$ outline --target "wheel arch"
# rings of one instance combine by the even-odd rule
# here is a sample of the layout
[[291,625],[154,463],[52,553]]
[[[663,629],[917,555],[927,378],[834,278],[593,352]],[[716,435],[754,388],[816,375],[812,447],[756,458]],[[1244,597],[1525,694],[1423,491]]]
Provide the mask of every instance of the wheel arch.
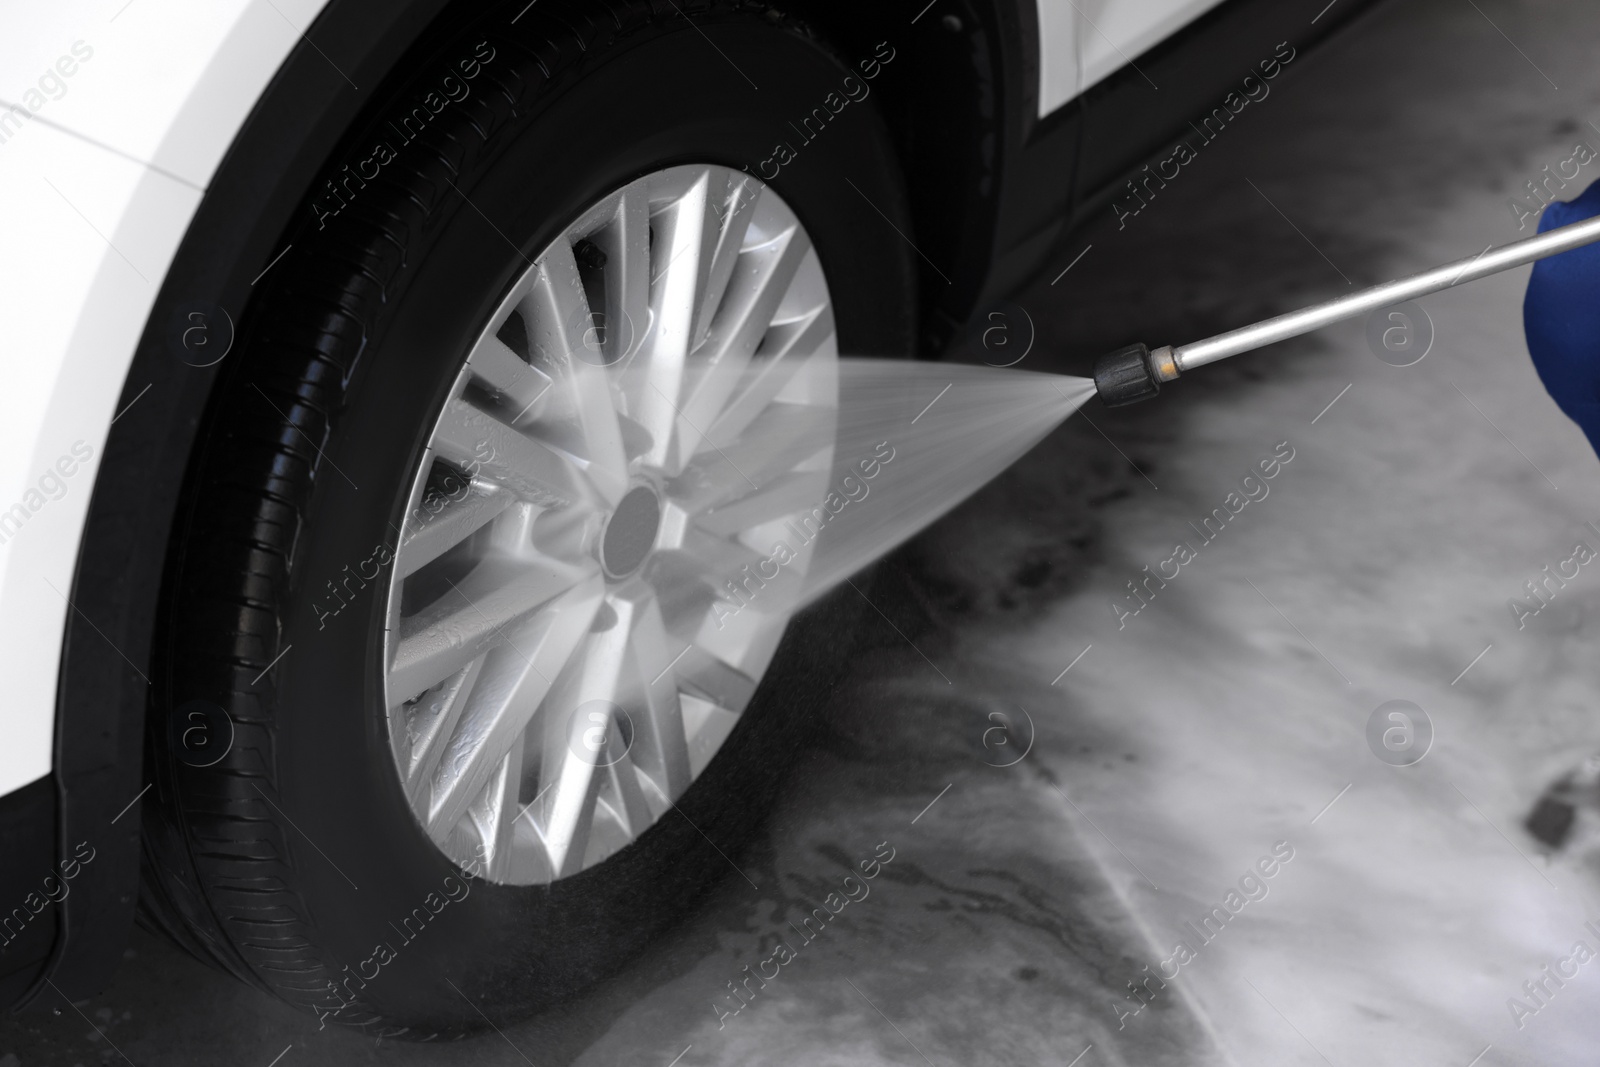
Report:
[[[847,63],[872,54],[880,41],[896,48],[902,68],[887,70],[877,86],[907,181],[914,229],[906,238],[915,244],[921,266],[922,355],[938,355],[991,291],[991,280],[1017,193],[1013,180],[1022,151],[1042,135],[1067,153],[1076,143],[1075,121],[1038,120],[1039,32],[1037,0],[907,0],[892,4],[863,6],[843,0],[794,0],[793,9],[829,41]],[[1060,189],[1067,190],[1071,183],[1063,176]]]

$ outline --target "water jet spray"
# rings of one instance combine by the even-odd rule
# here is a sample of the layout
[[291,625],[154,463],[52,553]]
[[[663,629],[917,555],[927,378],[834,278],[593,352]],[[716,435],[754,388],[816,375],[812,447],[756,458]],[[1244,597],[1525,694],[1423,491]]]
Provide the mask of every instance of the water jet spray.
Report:
[[828,468],[807,469],[822,504],[766,532],[771,544],[750,545],[764,552],[765,581],[776,581],[786,558],[811,557],[804,579],[783,592],[763,593],[762,605],[779,599],[792,608],[811,601],[930,525],[1012,464],[1097,393],[1108,406],[1120,406],[1155,397],[1161,386],[1193,368],[1598,241],[1600,217],[1565,226],[1464,259],[1183,346],[1155,348],[1138,343],[1100,357],[1090,378],[967,365],[853,358],[838,360],[838,406],[835,442]]
[[1188,344],[1151,349],[1143,343],[1134,344],[1099,357],[1094,368],[1094,384],[1100,399],[1111,408],[1154,398],[1162,385],[1197,367],[1313,331],[1325,326],[1427,294],[1434,293],[1570,250],[1600,241],[1600,216],[1558,228],[1460,260]]

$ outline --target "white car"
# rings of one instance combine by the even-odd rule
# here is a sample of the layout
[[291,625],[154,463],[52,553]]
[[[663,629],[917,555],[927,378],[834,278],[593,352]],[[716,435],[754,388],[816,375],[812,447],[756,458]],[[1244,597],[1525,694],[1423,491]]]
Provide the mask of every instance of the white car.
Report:
[[765,589],[802,576],[806,561],[761,557],[773,526],[818,508],[837,462],[838,353],[904,357],[944,353],[1023,281],[1068,266],[1064,234],[1094,215],[1126,226],[1310,46],[1371,5],[1365,0],[931,0],[866,5],[820,0],[208,0],[10,4],[0,45],[0,318],[6,337],[0,441],[0,1006],[50,1005],[95,994],[111,976],[136,915],[202,959],[325,1020],[413,1038],[458,1032],[555,1003],[619,968],[728,872],[725,858],[754,828],[813,710],[841,671],[865,607],[852,593],[805,607]]

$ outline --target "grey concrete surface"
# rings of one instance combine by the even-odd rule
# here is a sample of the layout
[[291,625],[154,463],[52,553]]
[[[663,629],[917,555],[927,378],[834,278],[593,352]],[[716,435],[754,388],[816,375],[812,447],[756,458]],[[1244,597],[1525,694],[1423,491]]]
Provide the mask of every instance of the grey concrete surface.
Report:
[[[147,1065],[860,1064],[1571,1064],[1592,1062],[1600,1033],[1600,963],[1586,964],[1518,1027],[1506,1003],[1600,921],[1600,851],[1543,852],[1519,823],[1548,781],[1600,746],[1600,572],[1587,569],[1520,630],[1507,602],[1581,540],[1600,549],[1600,466],[1539,387],[1520,337],[1521,271],[1423,301],[1437,335],[1426,359],[1402,369],[1378,361],[1359,322],[1195,373],[1153,404],[1111,413],[1091,404],[1004,476],[897,556],[889,569],[906,631],[864,651],[761,842],[736,860],[757,888],[734,874],[643,961],[564,1011],[442,1047],[378,1041],[309,1020],[140,933],[113,988],[80,1009],[0,1020],[0,1067],[118,1063]],[[1600,143],[1600,8],[1573,0],[1399,0],[1272,90],[1122,231],[1111,221],[1082,237],[1090,252],[1054,286],[1046,279],[1019,299],[1040,329],[1028,368],[1073,371],[1092,353],[1134,338],[1173,343],[1516,238],[1507,196],[1582,141]],[[851,905],[738,1015],[718,1021],[727,983],[737,978],[883,841],[895,852],[866,899]],[[1368,716],[1394,698],[1415,702],[1435,733],[1422,762],[1390,767],[1368,747]],[[1294,458],[1209,542],[1194,528],[1275,448]],[[1124,586],[1181,542],[1197,546],[1194,559],[1119,627]],[[1208,941],[1191,930],[1278,844],[1287,859]],[[1182,966],[1137,1015],[1123,993],[1166,959]]]

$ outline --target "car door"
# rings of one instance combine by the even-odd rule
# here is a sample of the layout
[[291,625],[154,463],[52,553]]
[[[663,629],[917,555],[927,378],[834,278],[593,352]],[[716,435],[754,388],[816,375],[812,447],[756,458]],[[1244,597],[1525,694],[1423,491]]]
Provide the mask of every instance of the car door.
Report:
[[1219,4],[1222,0],[1038,0],[1041,51],[1039,109],[1042,118],[1135,59],[1138,55]]

